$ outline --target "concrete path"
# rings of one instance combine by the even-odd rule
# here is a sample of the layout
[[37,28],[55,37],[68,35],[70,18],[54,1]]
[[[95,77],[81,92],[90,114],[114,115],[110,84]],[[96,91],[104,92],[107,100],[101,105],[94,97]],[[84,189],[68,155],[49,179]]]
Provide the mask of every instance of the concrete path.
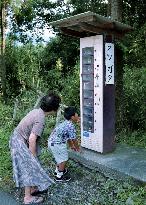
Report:
[[2,191],[0,191],[0,205],[19,205],[19,203],[9,194]]
[[146,183],[146,149],[140,148],[130,147],[126,145],[117,145],[115,150],[111,153],[105,154],[104,155],[84,148],[83,147],[81,153],[79,153],[71,151],[69,152],[70,158],[71,158],[79,162],[89,168],[94,169],[101,172],[102,173],[111,178],[118,179],[127,180],[133,182],[139,182]]

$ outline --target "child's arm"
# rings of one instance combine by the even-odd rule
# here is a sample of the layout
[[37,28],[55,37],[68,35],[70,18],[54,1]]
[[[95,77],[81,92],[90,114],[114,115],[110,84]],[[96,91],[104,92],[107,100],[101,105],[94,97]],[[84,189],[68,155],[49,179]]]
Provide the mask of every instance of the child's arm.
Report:
[[77,139],[71,139],[73,140],[69,139],[68,142],[69,147],[75,151],[79,151],[78,152],[80,151],[80,147],[79,147]]

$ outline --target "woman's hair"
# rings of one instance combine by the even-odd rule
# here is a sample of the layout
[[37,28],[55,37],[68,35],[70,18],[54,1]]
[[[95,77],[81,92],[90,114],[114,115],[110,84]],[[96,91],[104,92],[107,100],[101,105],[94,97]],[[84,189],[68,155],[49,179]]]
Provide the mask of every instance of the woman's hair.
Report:
[[67,107],[66,109],[65,107],[64,114],[65,119],[70,120],[73,115],[74,117],[76,112],[77,112],[75,108],[76,107]]
[[40,103],[40,107],[44,112],[57,111],[59,107],[59,105],[61,101],[61,99],[59,95],[55,94],[52,92],[46,95],[42,98]]

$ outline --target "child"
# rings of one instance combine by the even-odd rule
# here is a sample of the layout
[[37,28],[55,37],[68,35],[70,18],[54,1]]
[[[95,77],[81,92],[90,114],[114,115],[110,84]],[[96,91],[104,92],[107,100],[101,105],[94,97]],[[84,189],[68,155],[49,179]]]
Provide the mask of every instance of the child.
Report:
[[55,174],[56,176],[55,177],[56,181],[69,181],[70,179],[70,177],[66,175],[67,171],[66,166],[66,162],[68,161],[68,157],[67,144],[68,142],[69,147],[75,151],[80,151],[76,137],[76,131],[73,122],[79,122],[79,118],[75,108],[73,107],[66,107],[64,111],[64,116],[66,120],[58,125],[53,131],[50,136],[48,140],[48,147],[50,148],[53,155],[57,164],[56,167]]

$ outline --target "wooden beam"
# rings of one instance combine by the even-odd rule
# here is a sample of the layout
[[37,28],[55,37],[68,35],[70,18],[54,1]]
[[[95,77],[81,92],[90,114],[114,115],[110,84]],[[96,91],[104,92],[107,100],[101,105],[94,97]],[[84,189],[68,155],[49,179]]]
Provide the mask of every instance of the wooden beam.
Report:
[[99,33],[100,33],[104,31],[104,29],[98,26],[92,25],[88,23],[87,23],[83,22],[85,23],[80,23],[79,25],[82,31],[83,30],[88,32]]
[[84,31],[83,33],[81,32],[80,32],[66,28],[62,27],[58,28],[60,29],[62,33],[70,36],[77,37],[81,38],[86,36]]
[[50,25],[58,27],[69,27],[77,25],[81,22],[91,22],[95,21],[95,17],[93,16],[82,16],[84,17],[73,18],[69,17],[71,18],[62,19],[64,20],[59,20],[55,22],[51,22]]
[[114,26],[114,25],[109,26],[112,28],[108,29],[110,28],[104,28],[97,26],[92,25],[88,23],[80,23],[80,26],[81,30],[89,33],[94,33],[99,34],[103,33],[107,34],[114,35],[119,38],[122,38],[125,34],[127,32],[121,32],[120,30],[120,32],[113,30]]

